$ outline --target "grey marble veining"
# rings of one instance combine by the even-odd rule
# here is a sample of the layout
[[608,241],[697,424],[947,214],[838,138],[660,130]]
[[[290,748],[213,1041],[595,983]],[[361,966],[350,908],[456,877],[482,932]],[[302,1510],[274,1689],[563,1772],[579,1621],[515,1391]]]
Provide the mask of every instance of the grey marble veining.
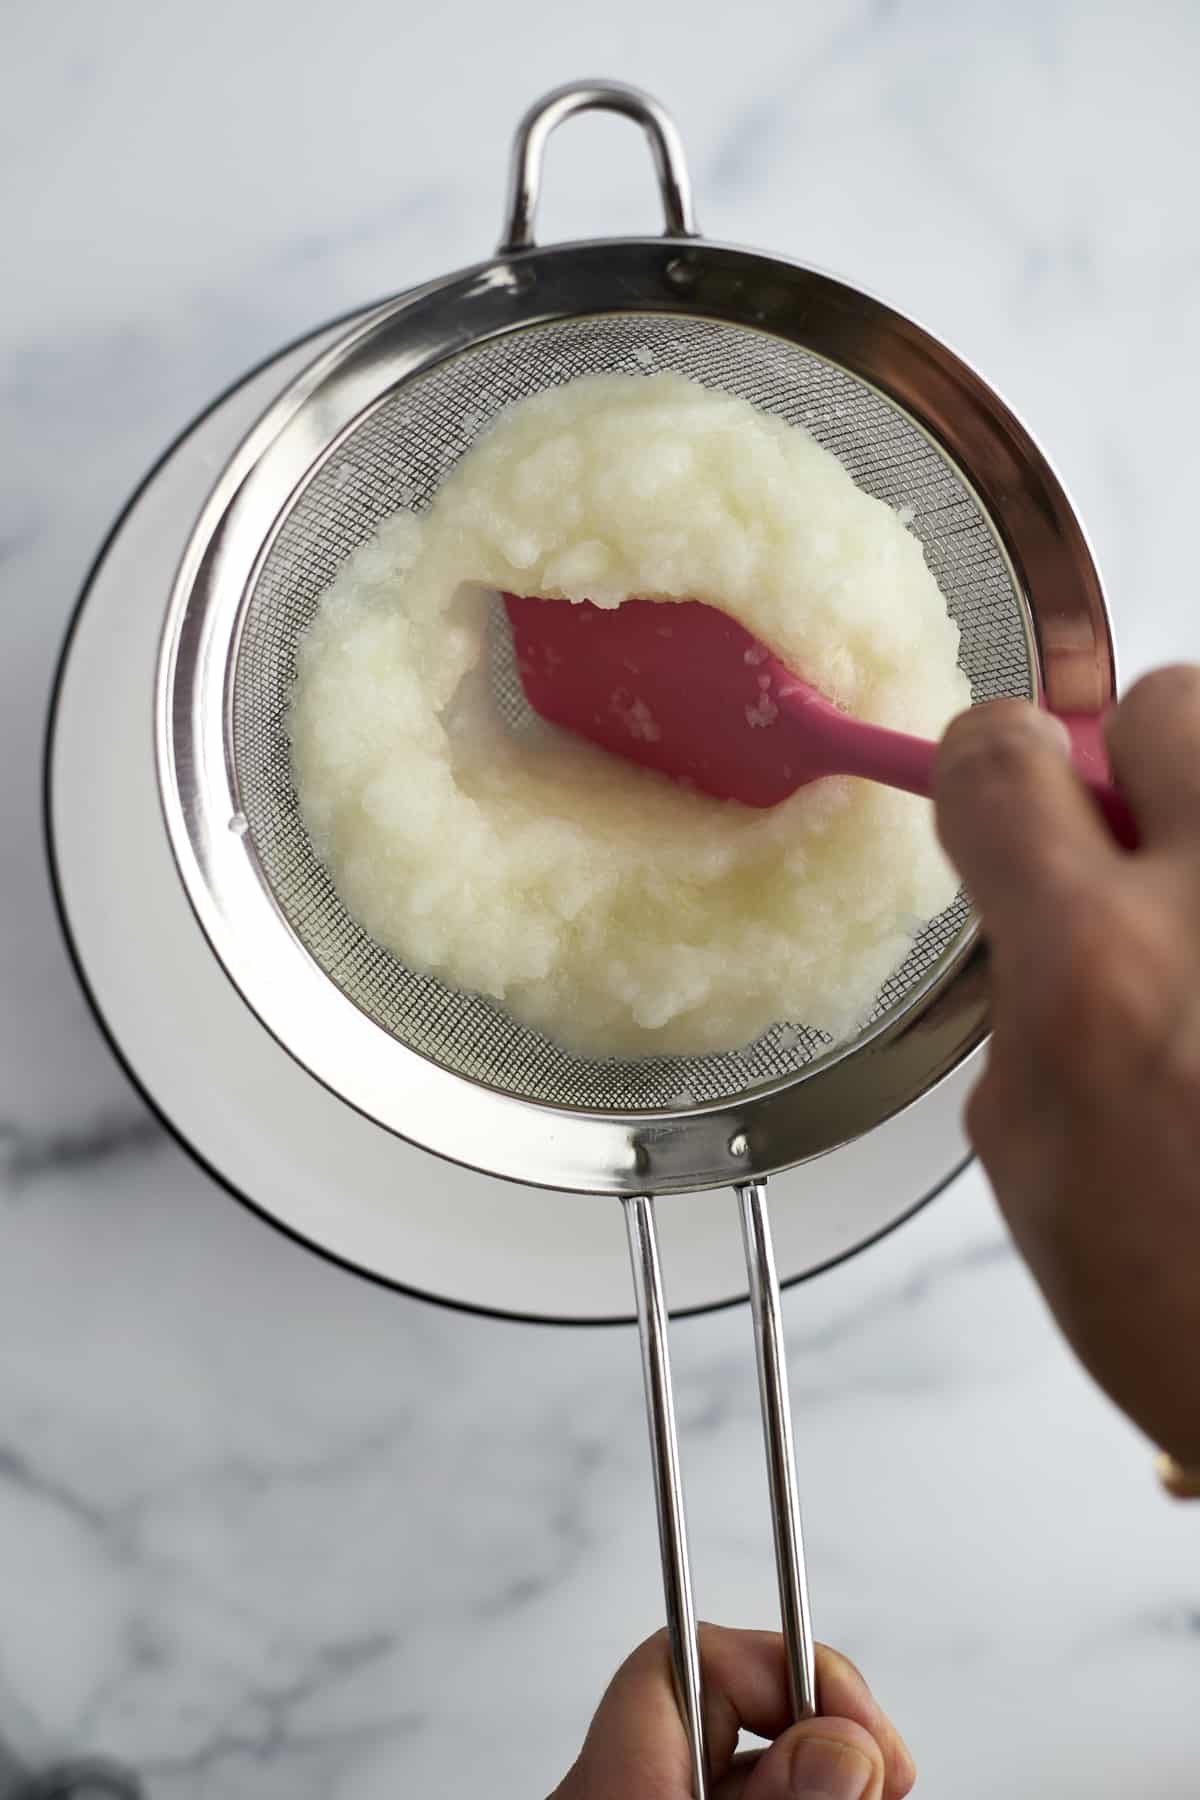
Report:
[[[313,1258],[232,1204],[149,1117],[92,1025],[58,938],[42,856],[37,761],[55,652],[86,567],[128,492],[191,415],[277,345],[355,304],[488,252],[499,228],[503,154],[515,115],[542,87],[591,71],[642,81],[678,112],[706,230],[835,268],[894,299],[977,360],[1040,434],[1076,496],[1107,572],[1126,672],[1200,650],[1193,552],[1200,241],[1195,204],[1200,16],[1187,0],[1128,7],[1063,0],[988,9],[934,0],[839,0],[817,7],[611,4],[593,17],[526,0],[508,9],[407,15],[370,0],[346,0],[335,21],[281,6],[86,4],[6,16],[0,85],[9,259],[0,342],[0,582],[4,590],[0,777],[0,1737],[27,1762],[89,1748],[130,1760],[156,1800],[388,1800],[403,1794],[541,1795],[566,1765],[610,1668],[661,1613],[635,1346],[627,1331],[550,1331],[459,1316],[382,1292]],[[913,1743],[926,1795],[1106,1800],[1195,1790],[1200,1759],[1200,1559],[1196,1519],[1158,1498],[1142,1445],[1065,1356],[973,1170],[906,1228],[785,1301],[818,1630],[860,1660]],[[748,1320],[738,1311],[683,1323],[674,1343],[701,1611],[730,1623],[770,1622],[775,1609]],[[612,122],[585,120],[555,142],[542,223],[547,236],[654,224],[642,147]]]

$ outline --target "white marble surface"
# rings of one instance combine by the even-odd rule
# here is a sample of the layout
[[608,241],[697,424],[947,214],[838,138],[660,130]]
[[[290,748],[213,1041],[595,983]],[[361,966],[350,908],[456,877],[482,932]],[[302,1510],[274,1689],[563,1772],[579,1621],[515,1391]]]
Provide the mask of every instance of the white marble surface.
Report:
[[[1048,445],[1082,508],[1108,576],[1126,672],[1200,648],[1193,562],[1200,232],[1196,209],[1200,17],[1190,0],[1042,0],[989,9],[943,0],[832,0],[821,6],[618,1],[576,16],[546,0],[422,10],[346,0],[334,11],[212,0],[202,6],[65,0],[54,9],[4,8],[0,68],[6,268],[0,323],[3,634],[0,722],[0,1734],[28,1760],[89,1747],[133,1761],[156,1800],[363,1800],[430,1793],[540,1796],[566,1763],[609,1668],[659,1617],[635,1344],[627,1331],[557,1332],[463,1318],[368,1288],[279,1238],[223,1196],[148,1119],[92,1027],[58,942],[40,847],[37,761],[47,683],[74,591],[115,510],[151,459],[199,406],[278,344],[342,309],[480,255],[496,237],[507,133],[528,98],[569,75],[601,72],[642,82],[674,107],[690,149],[703,225],[714,235],[774,247],[854,276],[942,332],[990,374]],[[786,1300],[819,1631],[858,1657],[910,1736],[930,1797],[1128,1797],[1200,1790],[1200,1522],[1155,1494],[1142,1445],[1066,1358],[973,1173],[890,1241]],[[769,1622],[772,1596],[747,1319],[736,1312],[684,1324],[676,1348],[702,1611],[727,1622]],[[615,121],[583,120],[554,145],[545,235],[653,225],[641,145]]]

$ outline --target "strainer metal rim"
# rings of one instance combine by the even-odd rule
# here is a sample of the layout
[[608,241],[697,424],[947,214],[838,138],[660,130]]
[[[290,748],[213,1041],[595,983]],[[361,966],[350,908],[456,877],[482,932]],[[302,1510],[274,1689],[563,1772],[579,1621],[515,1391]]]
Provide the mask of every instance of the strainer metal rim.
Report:
[[672,313],[758,327],[835,362],[875,387],[932,437],[976,492],[1006,551],[1029,607],[1047,701],[1061,711],[1099,710],[1115,689],[1113,652],[1099,578],[1081,526],[1050,464],[1011,410],[961,357],[886,304],[802,264],[691,238],[613,238],[528,251],[476,265],[387,303],[313,364],[264,415],[218,481],[184,553],[164,624],[156,693],[156,755],[167,830],[186,891],[213,950],[246,1003],[292,1055],[343,1099],[397,1134],[455,1161],[512,1179],[587,1192],[682,1191],[765,1174],[829,1151],[903,1108],[956,1067],[986,1036],[986,1000],[978,951],[934,975],[861,1046],[766,1090],[682,1112],[586,1112],[501,1094],[431,1062],[370,1021],[318,968],[284,920],[247,841],[227,829],[239,809],[229,738],[230,671],[245,605],[266,546],[295,493],[353,424],[399,382],[482,340],[546,322],[612,311]]

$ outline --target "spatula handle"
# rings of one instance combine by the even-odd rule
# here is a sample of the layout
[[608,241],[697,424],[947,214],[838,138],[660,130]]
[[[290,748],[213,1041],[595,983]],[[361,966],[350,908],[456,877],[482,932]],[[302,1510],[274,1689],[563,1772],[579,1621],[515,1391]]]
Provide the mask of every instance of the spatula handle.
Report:
[[[859,721],[846,721],[853,727],[839,734],[838,757],[841,772],[862,777],[931,799],[937,747],[933,742]],[[1076,772],[1093,797],[1115,840],[1125,849],[1136,848],[1140,840],[1137,827],[1126,800],[1110,778],[1100,719],[1076,715],[1061,718],[1071,738],[1071,755]]]
[[837,741],[838,768],[841,773],[867,779],[926,798],[932,798],[937,745],[933,742],[841,715]]
[[1125,799],[1111,779],[1109,761],[1103,733],[1103,717],[1099,715],[1075,715],[1058,715],[1071,738],[1072,760],[1079,775],[1091,792],[1106,821],[1113,836],[1124,849],[1138,848],[1140,835],[1132,813]]

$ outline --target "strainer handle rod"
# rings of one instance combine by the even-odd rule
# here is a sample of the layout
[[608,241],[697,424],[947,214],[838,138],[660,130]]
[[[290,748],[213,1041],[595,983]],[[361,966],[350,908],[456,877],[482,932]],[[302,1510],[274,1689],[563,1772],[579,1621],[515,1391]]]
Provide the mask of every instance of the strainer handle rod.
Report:
[[768,1216],[766,1181],[754,1181],[737,1186],[754,1329],[781,1614],[793,1716],[797,1721],[813,1717],[817,1706],[814,1651],[795,1462],[787,1368],[778,1282]]
[[672,118],[655,99],[634,86],[615,82],[597,80],[564,84],[531,105],[518,126],[512,147],[505,227],[500,246],[501,256],[534,248],[533,224],[541,185],[542,166],[547,139],[564,120],[580,112],[594,110],[614,112],[634,120],[646,135],[653,155],[668,237],[694,237],[697,233],[688,171],[682,144]]
[[678,1699],[691,1751],[695,1800],[708,1800],[708,1764],[697,1626],[694,1605],[667,1336],[667,1316],[657,1244],[653,1200],[647,1196],[634,1196],[623,1201],[629,1243],[641,1346],[670,1648]]

